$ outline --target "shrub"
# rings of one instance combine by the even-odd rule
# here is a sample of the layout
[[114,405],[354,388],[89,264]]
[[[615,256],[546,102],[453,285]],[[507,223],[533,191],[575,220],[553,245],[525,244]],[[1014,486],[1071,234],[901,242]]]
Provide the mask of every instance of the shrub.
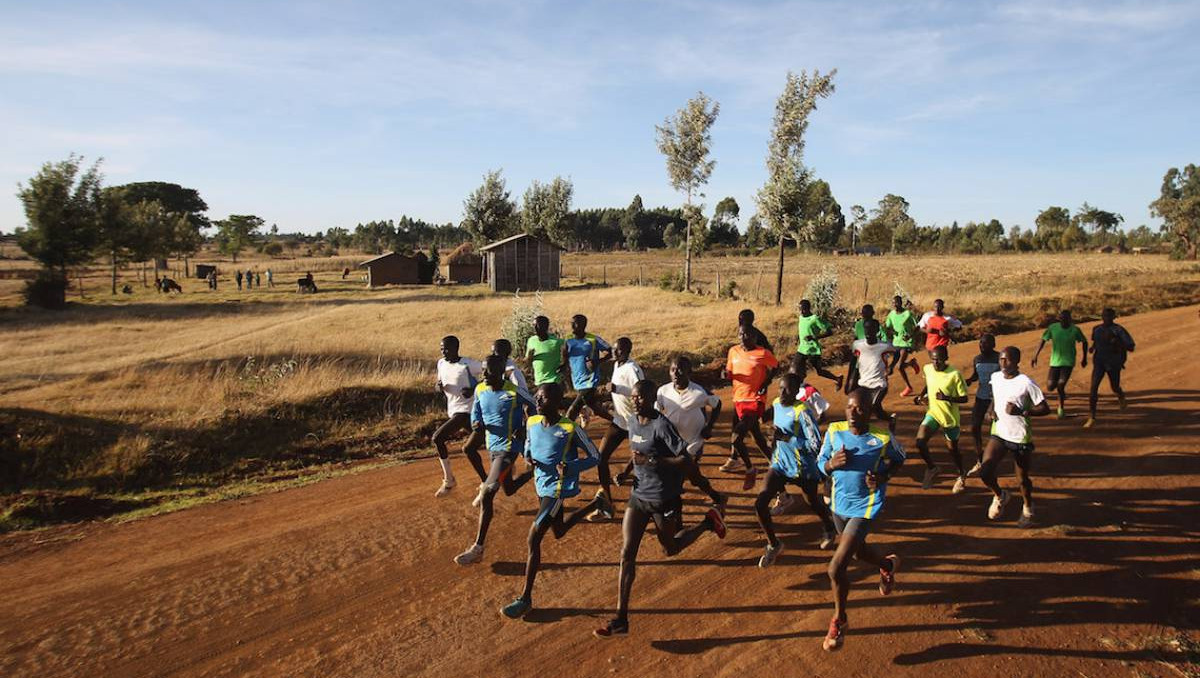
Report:
[[668,272],[663,274],[659,281],[659,287],[664,290],[680,292],[684,290],[684,283],[683,276],[678,273]]
[[26,281],[23,296],[27,305],[50,309],[60,309],[65,307],[68,281],[65,277],[56,272],[48,270],[41,270],[34,279]]
[[805,291],[804,297],[810,301],[813,312],[817,315],[828,319],[838,307],[838,295],[839,277],[836,269],[831,266],[828,266],[811,278]]
[[[528,338],[534,335],[533,327],[535,319],[540,315],[544,315],[544,306],[541,293],[537,292],[532,300],[520,297],[519,293],[514,295],[512,310],[502,323],[501,336],[509,340],[512,344],[514,357],[523,355]],[[552,322],[551,327],[551,333],[556,333]]]
[[283,247],[281,243],[274,241],[266,244],[263,248],[263,253],[270,256],[274,257],[282,255],[283,251]]
[[719,291],[719,296],[725,297],[731,299],[736,299],[736,291],[738,288],[737,281],[730,279],[724,283],[722,287]]

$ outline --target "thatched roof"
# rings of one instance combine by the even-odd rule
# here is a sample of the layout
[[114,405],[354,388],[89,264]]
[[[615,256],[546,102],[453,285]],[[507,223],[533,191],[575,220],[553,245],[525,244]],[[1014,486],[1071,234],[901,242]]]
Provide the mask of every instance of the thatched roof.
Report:
[[468,264],[472,265],[481,263],[481,256],[475,252],[471,242],[464,242],[453,250],[442,259],[442,262],[446,264]]

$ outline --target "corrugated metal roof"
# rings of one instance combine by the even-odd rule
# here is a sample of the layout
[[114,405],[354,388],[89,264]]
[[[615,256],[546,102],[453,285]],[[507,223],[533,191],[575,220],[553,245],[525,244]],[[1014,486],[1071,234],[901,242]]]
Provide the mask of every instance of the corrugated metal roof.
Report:
[[487,251],[520,239],[527,238],[532,238],[556,248],[562,250],[563,248],[547,240],[532,235],[527,233],[520,233],[489,244],[480,248],[479,251]]

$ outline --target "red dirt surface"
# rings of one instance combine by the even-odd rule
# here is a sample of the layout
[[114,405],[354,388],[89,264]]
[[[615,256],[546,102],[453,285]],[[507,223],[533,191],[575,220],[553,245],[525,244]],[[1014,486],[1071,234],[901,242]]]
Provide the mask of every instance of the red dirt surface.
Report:
[[[1082,430],[1089,370],[1075,369],[1068,420],[1036,419],[1035,489],[1041,525],[1025,531],[1016,527],[1019,501],[995,524],[985,518],[989,496],[976,479],[962,495],[950,494],[951,475],[922,492],[912,436],[921,413],[892,394],[887,402],[902,413],[900,434],[911,462],[891,484],[888,506],[871,540],[905,558],[895,594],[882,598],[872,569],[855,563],[845,648],[833,655],[819,648],[832,611],[825,553],[815,549],[820,527],[806,509],[776,520],[787,550],[769,571],[755,567],[765,542],[752,516],[753,493],[740,491],[740,479],[718,473],[729,423],[711,441],[702,468],[731,499],[727,539],[708,534],[677,558],[665,558],[651,534],[643,544],[628,637],[601,642],[590,635],[615,607],[620,525],[583,523],[559,541],[547,536],[532,611],[525,621],[507,621],[497,611],[521,591],[526,534],[536,502],[528,487],[512,498],[499,497],[484,563],[464,569],[450,559],[472,542],[477,514],[470,506],[474,485],[464,458],[453,459],[461,485],[448,499],[433,499],[440,473],[433,459],[124,524],[93,523],[0,538],[0,676],[318,675],[323,676],[713,675],[910,676],[950,670],[958,677],[1195,675],[1200,575],[1200,376],[1192,344],[1200,327],[1195,306],[1121,319],[1139,343],[1125,374],[1130,408],[1120,412],[1104,386],[1098,427]],[[1027,332],[1000,340],[1026,349],[1025,368],[1039,335]],[[952,364],[966,367],[976,348],[972,342],[952,349]],[[696,493],[689,494],[688,520],[696,520],[703,509]],[[838,414],[845,400],[817,377]],[[581,500],[594,491],[595,472],[589,472]],[[973,461],[972,443],[964,433],[964,453]],[[1014,488],[1009,461],[1002,482]],[[937,438],[934,456],[949,463]],[[1043,385],[1044,365],[1030,372]],[[629,490],[618,489],[619,510]]]

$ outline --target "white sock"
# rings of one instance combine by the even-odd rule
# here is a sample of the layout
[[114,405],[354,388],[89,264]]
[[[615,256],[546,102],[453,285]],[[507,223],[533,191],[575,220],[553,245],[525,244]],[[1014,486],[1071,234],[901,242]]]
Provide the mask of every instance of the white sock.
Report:
[[1031,506],[1026,503],[1023,507],[1023,515],[1032,516],[1034,512]]
[[448,458],[438,458],[442,468],[445,481],[450,481],[455,480],[451,469],[450,463]]

